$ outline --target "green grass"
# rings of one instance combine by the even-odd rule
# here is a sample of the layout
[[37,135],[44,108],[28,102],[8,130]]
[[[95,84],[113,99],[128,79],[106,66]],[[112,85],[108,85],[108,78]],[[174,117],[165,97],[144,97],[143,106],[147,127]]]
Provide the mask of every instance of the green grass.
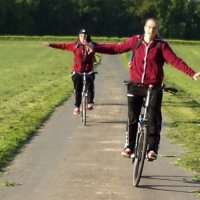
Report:
[[[200,88],[200,80],[195,81],[170,65],[165,65],[164,69],[165,73],[165,78],[164,82],[168,85],[176,87],[179,91],[176,95],[173,95],[165,93],[162,106],[164,114],[164,120],[170,120],[167,124],[168,128],[165,128],[165,133],[173,142],[183,146],[183,147],[187,148],[187,152],[178,159],[176,163],[181,166],[192,170],[197,173],[193,180],[200,181]],[[200,45],[179,45],[175,44],[171,46],[175,52],[194,69],[200,73],[200,65],[199,67],[200,59],[199,55],[200,49]],[[128,54],[122,54],[122,58],[121,61],[127,69],[128,58]],[[196,191],[196,195],[200,195],[200,191]]]
[[[194,175],[193,180],[200,184],[200,105],[197,101],[192,99],[190,95],[180,89],[179,88],[179,92],[175,95],[165,94],[164,97],[163,105],[164,117],[164,121],[167,121],[167,127],[164,128],[164,132],[167,137],[174,143],[176,143],[180,145],[186,149],[186,153],[176,160],[175,164],[191,170],[195,172],[195,177]],[[195,194],[200,197],[200,190],[196,191],[195,190]]]
[[[176,86],[180,88],[193,99],[199,103],[200,103],[200,80],[196,81],[195,81],[187,76],[183,73],[179,71],[170,65],[166,65],[165,68],[165,80],[176,85]],[[200,50],[200,45],[172,45],[173,50],[185,61],[194,69],[198,72],[200,72],[200,67],[199,62],[200,64],[200,58],[199,54]]]
[[[177,164],[197,172],[196,177],[194,177],[195,180],[200,181],[200,89],[200,80],[195,81],[189,78],[168,65],[166,65],[165,74],[165,78],[166,82],[176,85],[177,88],[179,88],[179,92],[175,96],[165,95],[164,97],[163,108],[167,115],[171,119],[170,128],[166,132],[167,136],[173,141],[182,145],[187,148],[187,153],[182,156],[177,162]],[[172,45],[174,51],[190,65],[194,69],[200,73],[200,68],[199,64],[200,62],[200,58],[198,55],[200,50],[200,46],[180,45]],[[200,191],[197,193],[200,194]]]
[[0,169],[2,169],[15,154],[18,149],[29,139],[54,110],[56,106],[60,104],[72,94],[72,83],[70,77],[71,65],[73,56],[65,51],[57,50],[48,47],[44,47],[41,42],[36,41],[30,42],[32,41],[1,41],[0,46],[0,125]]

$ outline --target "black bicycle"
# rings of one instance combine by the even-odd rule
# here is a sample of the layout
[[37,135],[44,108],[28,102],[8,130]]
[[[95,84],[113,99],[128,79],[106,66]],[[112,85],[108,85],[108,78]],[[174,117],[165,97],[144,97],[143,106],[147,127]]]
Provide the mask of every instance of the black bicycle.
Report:
[[81,73],[80,73],[83,77],[83,81],[82,96],[81,107],[80,112],[81,116],[81,120],[84,126],[86,126],[87,110],[87,105],[88,105],[87,101],[88,91],[87,80],[87,76],[91,75],[92,74],[96,74],[99,72],[92,71],[88,73],[85,72]]
[[[148,138],[148,109],[152,91],[153,87],[153,85],[149,85],[149,86],[147,89],[147,93],[145,98],[144,99],[140,114],[138,123],[138,127],[135,145],[134,152],[134,158],[132,158],[133,170],[133,184],[136,188],[137,187],[139,183],[141,178],[144,165],[145,158],[147,158]],[[175,88],[171,87],[166,87],[164,84],[161,86],[164,91],[169,92],[174,94],[178,91]],[[127,134],[129,130],[128,131],[129,124],[129,120],[127,121],[126,130],[126,134]],[[131,81],[124,81],[125,85],[131,84],[133,82]],[[151,161],[153,160],[148,160]]]

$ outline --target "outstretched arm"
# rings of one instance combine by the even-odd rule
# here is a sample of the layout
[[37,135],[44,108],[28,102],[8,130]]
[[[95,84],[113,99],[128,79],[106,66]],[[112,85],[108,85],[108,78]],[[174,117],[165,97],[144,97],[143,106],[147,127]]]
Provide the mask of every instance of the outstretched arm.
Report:
[[46,46],[59,49],[70,51],[74,51],[74,50],[76,47],[75,42],[63,43],[55,43],[43,42],[43,45]]
[[43,42],[42,44],[45,46],[49,46],[49,42]]
[[193,69],[184,61],[176,55],[169,45],[168,43],[164,43],[162,46],[163,58],[164,56],[165,61],[169,63],[173,66],[179,70],[183,72],[195,80],[197,80],[197,79],[200,75],[200,73],[198,73]]
[[113,55],[111,54],[119,54],[127,52],[131,50],[132,50],[132,48],[137,41],[137,36],[132,36],[134,37],[131,37],[121,42],[109,43],[95,43],[94,47],[94,51],[100,53],[109,54]]

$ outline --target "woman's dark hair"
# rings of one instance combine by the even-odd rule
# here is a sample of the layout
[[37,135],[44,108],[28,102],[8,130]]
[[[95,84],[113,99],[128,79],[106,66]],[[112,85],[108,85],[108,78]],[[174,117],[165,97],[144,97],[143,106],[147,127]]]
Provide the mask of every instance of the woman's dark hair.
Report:
[[151,20],[155,22],[158,29],[159,29],[159,25],[160,27],[158,20],[155,18],[150,18],[146,19],[146,20],[144,24],[145,26],[147,22],[147,21]]
[[92,42],[91,36],[89,35],[87,35],[86,41],[88,42]]

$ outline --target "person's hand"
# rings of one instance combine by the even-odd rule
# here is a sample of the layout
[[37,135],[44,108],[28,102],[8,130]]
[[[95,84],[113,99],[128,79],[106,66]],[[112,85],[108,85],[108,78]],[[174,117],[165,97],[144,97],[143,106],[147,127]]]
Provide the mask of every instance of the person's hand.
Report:
[[46,42],[41,43],[45,46],[49,46],[49,44],[50,43]]
[[200,72],[196,73],[195,73],[193,77],[194,80],[197,80],[200,76]]
[[131,65],[131,61],[128,62],[128,66],[130,69]]
[[94,51],[93,47],[90,46],[86,40],[85,38],[83,41],[83,43],[85,46],[88,54],[95,52]]
[[94,51],[94,49],[89,46],[86,46],[86,47],[88,54],[95,52]]
[[94,51],[94,50],[86,41],[84,44],[86,48],[88,54],[95,52]]

